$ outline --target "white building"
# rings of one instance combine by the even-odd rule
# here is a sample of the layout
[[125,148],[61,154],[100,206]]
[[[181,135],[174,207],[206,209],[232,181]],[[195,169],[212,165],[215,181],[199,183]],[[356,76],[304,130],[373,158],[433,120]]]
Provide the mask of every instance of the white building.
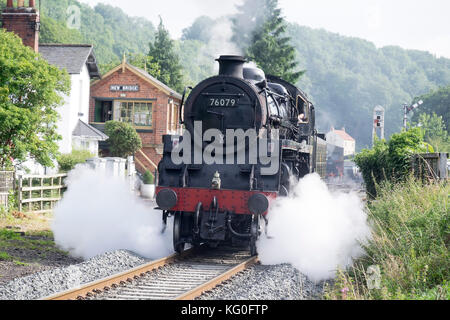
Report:
[[[106,135],[88,124],[89,120],[90,83],[91,79],[100,77],[92,45],[52,44],[39,44],[39,52],[41,56],[51,64],[65,70],[70,74],[71,86],[69,95],[64,95],[64,104],[57,108],[59,115],[59,120],[57,124],[57,132],[62,138],[58,143],[60,154],[66,154],[70,153],[74,150],[89,150],[94,156],[98,156],[99,141],[104,141],[108,139]],[[24,163],[24,167],[28,168],[32,174],[56,173],[58,170],[56,162],[56,167],[52,169],[42,167],[33,160]]]
[[[92,45],[50,44],[39,44],[39,30],[40,16],[38,10],[35,6],[35,1],[30,0],[27,7],[24,1],[18,1],[16,7],[13,1],[8,0],[6,7],[1,14],[3,28],[18,35],[22,39],[23,43],[42,56],[49,63],[61,69],[65,69],[69,73],[71,82],[71,89],[69,95],[64,97],[65,103],[57,109],[60,117],[57,126],[57,133],[62,136],[62,140],[58,142],[60,153],[71,153],[74,148],[90,150],[97,157],[98,151],[98,141],[105,141],[108,137],[88,124],[89,119],[90,80],[94,78],[100,78],[97,64]],[[30,169],[32,173],[40,174],[47,171],[35,162],[30,160],[24,166]]]
[[326,140],[328,144],[334,145],[344,149],[344,157],[347,156],[355,155],[356,151],[356,143],[355,139],[350,136],[345,130],[345,127],[341,130],[336,130],[332,127],[330,132],[326,134]]
[[89,113],[90,83],[91,79],[100,77],[92,45],[39,44],[39,52],[44,59],[61,69],[66,69],[70,76],[71,80],[71,87],[70,94],[64,97],[65,103],[57,109],[61,119],[57,122],[58,134],[62,136],[62,140],[58,142],[60,153],[71,153],[73,149],[84,150],[88,150],[96,156],[98,155],[98,141],[105,141],[108,137],[101,132],[89,125]]

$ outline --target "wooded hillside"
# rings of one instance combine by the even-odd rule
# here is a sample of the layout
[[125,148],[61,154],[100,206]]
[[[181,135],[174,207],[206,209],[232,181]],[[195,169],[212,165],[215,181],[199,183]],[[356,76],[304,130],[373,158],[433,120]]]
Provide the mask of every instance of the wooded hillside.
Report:
[[[407,50],[393,46],[378,48],[372,43],[361,39],[343,36],[323,30],[313,29],[294,23],[287,26],[287,36],[291,37],[291,43],[295,47],[300,70],[307,70],[299,82],[300,87],[307,92],[315,103],[319,114],[318,122],[320,131],[328,131],[332,125],[338,128],[344,127],[357,141],[357,149],[371,145],[372,112],[375,106],[380,105],[386,108],[386,131],[387,136],[400,130],[402,123],[402,104],[411,102],[415,97],[427,94],[431,91],[450,84],[450,59],[440,58],[426,52],[414,50]],[[143,18],[133,18],[128,16],[120,9],[107,5],[99,4],[94,8],[74,0],[47,0],[42,2],[42,27],[41,42],[94,43],[97,57],[103,71],[121,60],[123,53],[134,54],[148,54],[150,42],[154,40],[156,30],[153,23]],[[217,35],[218,31],[230,25],[226,23],[230,17],[214,20],[201,16],[192,26],[187,26],[181,40],[177,40],[175,45],[184,70],[185,84],[194,85],[203,79],[215,73],[213,55],[221,54],[217,48],[212,48],[212,39]],[[79,30],[69,29],[66,24],[68,16],[67,9],[69,5],[78,5],[81,9],[81,22]],[[3,7],[7,0],[0,0]]]

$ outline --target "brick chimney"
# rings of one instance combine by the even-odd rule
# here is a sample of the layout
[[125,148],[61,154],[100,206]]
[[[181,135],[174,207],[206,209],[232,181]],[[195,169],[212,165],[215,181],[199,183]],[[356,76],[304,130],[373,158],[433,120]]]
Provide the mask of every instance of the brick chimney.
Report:
[[17,0],[17,7],[14,7],[13,0],[7,0],[7,6],[2,13],[3,27],[8,31],[13,32],[21,38],[22,38],[23,44],[32,48],[36,52],[38,52],[39,42],[39,36],[40,18],[39,13],[35,7],[35,0],[29,0],[29,6],[25,8],[25,0]]

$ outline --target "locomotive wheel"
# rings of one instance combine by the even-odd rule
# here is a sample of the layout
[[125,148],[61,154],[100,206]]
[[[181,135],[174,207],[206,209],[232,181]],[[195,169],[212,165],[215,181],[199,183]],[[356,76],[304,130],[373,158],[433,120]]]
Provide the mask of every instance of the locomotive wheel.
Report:
[[173,237],[173,243],[174,249],[177,253],[181,253],[184,251],[185,247],[185,243],[181,242],[182,222],[183,214],[181,213],[177,213],[179,214],[175,214],[174,218]]
[[259,235],[259,222],[260,218],[259,215],[254,215],[252,216],[251,229],[250,248],[250,252],[251,256],[255,256],[258,254],[257,251],[256,243],[258,239]]

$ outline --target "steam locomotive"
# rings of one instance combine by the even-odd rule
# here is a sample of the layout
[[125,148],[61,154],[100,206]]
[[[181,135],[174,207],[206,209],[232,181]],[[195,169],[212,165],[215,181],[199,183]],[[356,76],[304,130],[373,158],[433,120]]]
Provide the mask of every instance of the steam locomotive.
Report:
[[245,58],[238,56],[220,56],[219,61],[219,75],[206,79],[194,88],[184,104],[185,91],[180,109],[180,122],[185,128],[183,135],[167,135],[163,137],[164,153],[157,172],[156,202],[166,225],[168,217],[174,217],[173,232],[174,251],[183,252],[187,243],[195,246],[206,243],[214,247],[224,243],[236,246],[249,246],[252,255],[256,254],[256,242],[267,226],[267,215],[271,203],[279,197],[288,196],[294,181],[312,172],[325,172],[327,150],[323,148],[324,135],[318,135],[315,126],[315,108],[304,93],[292,84],[275,76],[267,75],[259,68],[247,67]]

